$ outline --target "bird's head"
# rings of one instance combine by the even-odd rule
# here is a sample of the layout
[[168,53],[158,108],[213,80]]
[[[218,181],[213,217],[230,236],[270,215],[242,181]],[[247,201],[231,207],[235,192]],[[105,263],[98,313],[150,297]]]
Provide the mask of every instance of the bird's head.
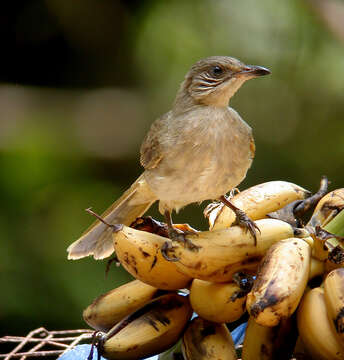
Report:
[[270,71],[264,67],[252,65],[246,65],[240,61],[234,58],[225,56],[213,56],[201,60],[193,65],[187,74],[182,84],[177,96],[176,102],[179,100],[183,101],[182,97],[191,97],[194,103],[199,104],[217,106],[227,106],[230,99],[234,94],[246,80],[265,75],[270,74]]

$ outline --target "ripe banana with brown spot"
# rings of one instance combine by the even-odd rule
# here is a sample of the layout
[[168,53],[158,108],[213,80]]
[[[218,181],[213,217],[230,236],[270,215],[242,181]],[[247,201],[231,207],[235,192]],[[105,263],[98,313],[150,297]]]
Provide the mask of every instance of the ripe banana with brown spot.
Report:
[[195,312],[201,317],[212,322],[223,323],[229,323],[238,320],[243,315],[246,310],[245,304],[247,292],[243,291],[235,282],[225,283],[214,283],[197,279],[194,279],[190,288],[190,303]]
[[[283,181],[271,181],[254,186],[239,193],[232,198],[231,199],[231,203],[242,210],[253,220],[261,219],[265,217],[267,213],[273,212],[296,200],[301,200],[307,197],[310,193],[310,192],[295,184]],[[212,204],[208,205],[204,212],[209,221],[210,229],[213,230],[225,229],[233,224],[236,219],[235,213],[230,209],[221,203],[216,204]]]
[[124,225],[121,230],[113,234],[115,252],[118,259],[127,271],[136,278],[150,285],[160,289],[173,290],[184,288],[191,282],[191,278],[180,271],[174,262],[167,261],[162,255],[160,250],[163,245],[168,239],[149,232],[136,230]]
[[319,202],[314,210],[313,214],[307,225],[307,226],[311,226],[315,228],[317,226],[324,226],[334,218],[340,211],[344,209],[344,188],[340,188],[333,191],[325,195]]
[[186,296],[182,296],[174,293],[170,293],[157,298],[147,304],[124,319],[116,325],[104,336],[100,345],[100,352],[106,359],[119,359],[123,360],[128,359],[136,360],[158,354],[173,346],[179,339],[184,329],[192,314],[192,309]]
[[325,279],[324,284],[324,293],[327,311],[329,319],[333,326],[340,342],[344,345],[344,268],[337,268],[329,273]]
[[248,311],[258,324],[265,326],[275,326],[279,324],[281,319],[288,318],[295,311],[298,304],[306,287],[309,276],[311,254],[311,250],[308,244],[301,239],[294,238],[281,240],[270,248],[262,261],[258,270],[257,277],[250,293],[248,294],[246,303]]
[[324,296],[324,290],[321,288],[314,288],[305,294],[301,302],[297,312],[297,325],[302,342],[306,349],[313,359],[322,360],[344,360],[344,350],[337,338],[330,324],[326,307]]
[[284,359],[290,359],[297,339],[296,322],[294,318],[289,318],[282,321],[279,325],[272,327],[268,327],[260,325],[256,322],[254,318],[250,317],[246,328],[242,354],[242,360],[259,360]]
[[235,282],[227,283],[214,283],[197,279],[194,279],[190,288],[190,303],[195,312],[201,317],[212,322],[223,323],[232,322],[239,319],[243,315],[246,310],[246,306],[245,304],[247,292],[243,291]]
[[141,307],[156,296],[159,290],[156,288],[142,282],[138,280],[134,280],[97,297],[83,312],[83,318],[88,324],[96,330],[103,331],[107,331],[113,327],[117,323],[130,314]]
[[252,269],[272,244],[280,240],[296,236],[307,236],[308,232],[301,229],[296,229],[287,223],[280,220],[272,219],[262,219],[255,222],[261,232],[257,232],[257,245],[251,234],[240,226],[235,226],[221,230],[200,232],[196,235],[186,236],[192,243],[198,247],[197,251],[193,251],[179,243],[173,243],[173,248],[167,252],[169,257],[180,259],[175,264],[181,272],[191,277],[214,282],[226,282],[232,279],[233,271],[233,266],[239,267],[243,267],[240,263],[245,263],[248,267]]
[[221,324],[210,322],[204,319],[198,317],[193,319],[187,328],[183,336],[182,345],[182,351],[185,360],[200,360],[204,359],[215,360],[236,360],[237,357],[233,340],[225,324]]
[[[344,231],[341,225],[342,219],[340,221],[342,214],[338,214],[344,209],[344,187],[333,191],[324,196],[319,202],[316,207],[311,218],[305,227],[310,231],[314,240],[313,251],[313,256],[320,260],[324,261],[329,257],[329,253],[331,249],[331,244],[333,249],[338,243],[335,239],[331,239],[328,233],[332,233],[340,236],[344,236]],[[326,233],[326,231],[330,232]]]

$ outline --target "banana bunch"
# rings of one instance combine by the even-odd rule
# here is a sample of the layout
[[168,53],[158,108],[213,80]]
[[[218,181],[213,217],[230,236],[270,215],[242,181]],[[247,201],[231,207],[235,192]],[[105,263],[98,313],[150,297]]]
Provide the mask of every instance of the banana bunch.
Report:
[[[313,359],[344,359],[344,261],[332,260],[341,250],[341,240],[338,236],[344,235],[344,221],[340,220],[344,213],[344,189],[335,190],[321,199],[305,227],[297,228],[281,218],[269,218],[269,214],[295,202],[302,202],[310,193],[296,184],[280,181],[273,181],[252,187],[234,196],[230,201],[254,220],[259,229],[256,243],[249,232],[234,223],[235,217],[233,212],[219,204],[210,204],[206,210],[210,230],[195,232],[185,237],[196,246],[191,249],[178,242],[172,242],[166,236],[166,229],[150,229],[145,226],[136,228],[125,226],[113,235],[114,249],[120,264],[136,279],[98,297],[85,310],[83,314],[85,321],[96,330],[101,332],[98,338],[98,348],[104,357],[110,359],[141,359],[159,353],[161,359],[173,359],[174,349],[187,360],[196,359],[236,359],[237,355],[231,335],[225,323],[242,322],[249,317],[242,353],[242,360],[259,359],[289,359],[293,352],[301,350]],[[319,280],[315,288],[313,282],[318,279],[324,283],[320,288]],[[336,239],[337,253],[332,245],[332,239]],[[165,247],[165,257],[160,250]],[[192,313],[198,316],[191,320]]]

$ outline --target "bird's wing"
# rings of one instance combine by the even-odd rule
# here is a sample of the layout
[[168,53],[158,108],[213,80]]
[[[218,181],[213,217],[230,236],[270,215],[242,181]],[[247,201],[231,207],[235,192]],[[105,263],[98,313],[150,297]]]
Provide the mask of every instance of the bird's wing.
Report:
[[170,117],[170,113],[166,113],[161,117],[156,120],[152,125],[143,142],[141,146],[140,153],[140,162],[142,166],[146,169],[152,169],[156,167],[163,158],[163,153],[161,139],[163,138],[163,134],[167,131],[166,127],[168,118]]

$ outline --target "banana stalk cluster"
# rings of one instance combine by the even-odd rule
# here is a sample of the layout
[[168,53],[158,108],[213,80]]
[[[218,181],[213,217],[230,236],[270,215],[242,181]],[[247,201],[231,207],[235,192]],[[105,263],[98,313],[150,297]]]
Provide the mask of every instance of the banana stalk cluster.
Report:
[[[256,243],[248,231],[235,224],[235,215],[231,209],[216,203],[208,205],[205,214],[209,221],[209,230],[187,235],[187,239],[197,246],[192,249],[153,232],[148,232],[125,226],[113,235],[114,248],[119,262],[136,279],[131,282],[98,297],[83,313],[85,321],[96,330],[101,331],[98,349],[106,359],[142,359],[158,353],[160,359],[173,359],[173,352],[187,360],[200,359],[237,359],[238,355],[226,323],[248,320],[241,356],[243,360],[272,359],[289,359],[293,354],[312,359],[344,359],[344,261],[342,241],[344,218],[344,189],[335,190],[321,198],[307,224],[297,228],[283,218],[270,218],[269,213],[278,214],[279,210],[287,206],[292,210],[309,196],[309,192],[297,185],[282,181],[273,181],[252,187],[233,196],[231,202],[254,220],[258,228]],[[168,261],[161,251],[163,247],[174,261]],[[166,250],[166,242],[170,242]]]

